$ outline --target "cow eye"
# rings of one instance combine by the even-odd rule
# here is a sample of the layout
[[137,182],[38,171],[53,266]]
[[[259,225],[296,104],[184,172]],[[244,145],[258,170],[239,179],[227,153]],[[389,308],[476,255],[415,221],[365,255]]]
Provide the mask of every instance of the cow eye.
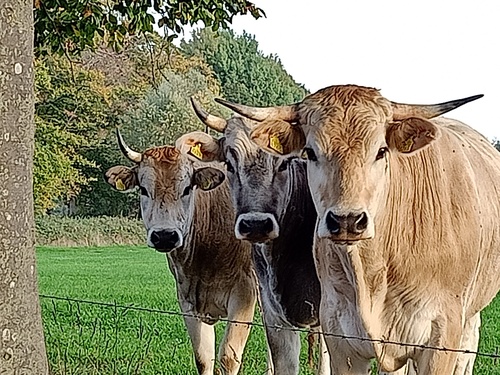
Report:
[[191,190],[191,186],[189,185],[183,190],[182,197],[188,196],[186,195],[190,195],[189,194]]
[[140,186],[140,191],[141,195],[148,197],[149,197],[147,190],[144,188],[146,187]]
[[312,161],[317,161],[317,157],[315,153],[312,148],[310,148],[306,147],[305,149],[304,147],[302,154],[301,153],[301,158],[306,159]]
[[384,158],[385,154],[387,153],[388,149],[387,147],[383,147],[379,149],[376,157],[376,160],[380,160],[380,159]]
[[235,171],[233,166],[230,161],[226,160],[225,165],[226,163],[226,168],[229,173],[234,173]]

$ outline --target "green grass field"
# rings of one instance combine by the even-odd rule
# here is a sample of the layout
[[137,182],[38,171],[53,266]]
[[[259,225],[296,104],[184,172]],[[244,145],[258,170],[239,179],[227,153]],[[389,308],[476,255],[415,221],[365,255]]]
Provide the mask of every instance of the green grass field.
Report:
[[[112,306],[100,306],[42,298],[42,309],[49,360],[53,374],[61,375],[154,374],[182,375],[196,373],[189,340],[181,316],[119,308]],[[175,286],[173,278],[166,265],[165,256],[145,247],[56,248],[40,247],[37,252],[40,294],[50,295],[169,311],[179,311],[175,295]],[[241,375],[263,375],[266,368],[266,348],[263,328],[256,326],[252,330],[245,352]],[[500,333],[497,328],[500,316],[500,300],[496,299],[483,313],[480,352],[493,353],[500,347]],[[474,374],[500,374],[500,365],[489,358],[477,358]],[[308,368],[306,351],[302,350],[301,374],[308,375],[314,373]],[[220,339],[224,326],[221,322],[217,326],[217,338]],[[307,346],[303,337],[303,349]]]

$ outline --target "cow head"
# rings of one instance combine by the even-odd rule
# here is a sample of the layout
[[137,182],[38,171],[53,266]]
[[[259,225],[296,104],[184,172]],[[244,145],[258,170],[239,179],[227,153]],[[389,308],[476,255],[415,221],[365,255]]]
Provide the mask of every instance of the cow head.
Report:
[[[105,179],[116,190],[126,192],[138,187],[140,191],[140,203],[144,224],[147,230],[147,244],[161,252],[167,252],[182,247],[191,225],[194,212],[195,196],[195,189],[210,190],[221,184],[225,177],[222,171],[213,167],[197,168],[189,157],[173,146],[167,146],[151,148],[142,153],[135,152],[126,145],[118,131],[117,134],[120,148],[126,157],[136,164],[131,168],[124,166],[114,166],[105,173]],[[196,153],[196,147],[191,150]]]
[[253,130],[251,137],[260,147],[275,154],[295,153],[308,162],[308,181],[319,217],[318,236],[349,244],[374,237],[375,232],[375,219],[383,209],[387,196],[387,189],[390,178],[390,167],[395,158],[411,155],[425,148],[440,136],[440,129],[428,120],[481,96],[477,96],[445,103],[424,106],[393,103],[384,98],[374,89],[351,85],[329,87],[307,97],[300,103],[285,107],[263,108],[253,108],[218,100],[223,104],[245,116],[264,121]]
[[232,197],[236,213],[235,234],[238,239],[247,240],[253,242],[264,242],[278,237],[280,232],[279,222],[285,210],[290,196],[291,180],[295,165],[303,162],[292,156],[282,157],[274,156],[261,150],[250,138],[250,133],[258,126],[259,122],[238,116],[226,120],[209,114],[202,109],[198,103],[192,101],[196,113],[206,125],[224,135],[222,139],[207,138],[206,134],[197,132],[186,134],[178,140],[177,147],[181,149],[189,149],[194,144],[199,144],[202,151],[202,161],[210,161],[217,160],[225,163]]

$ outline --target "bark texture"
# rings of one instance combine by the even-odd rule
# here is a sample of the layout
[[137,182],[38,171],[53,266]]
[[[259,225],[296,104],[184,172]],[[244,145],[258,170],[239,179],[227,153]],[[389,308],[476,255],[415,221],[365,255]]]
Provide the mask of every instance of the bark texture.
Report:
[[37,275],[35,265],[32,179],[34,136],[33,114],[34,110],[33,81],[33,25],[32,0],[0,0],[0,335],[0,375],[40,375],[49,374],[46,356],[37,285]]

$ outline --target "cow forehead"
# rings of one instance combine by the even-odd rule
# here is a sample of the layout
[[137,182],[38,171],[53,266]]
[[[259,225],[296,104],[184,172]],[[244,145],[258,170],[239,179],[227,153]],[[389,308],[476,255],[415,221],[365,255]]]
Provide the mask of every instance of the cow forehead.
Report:
[[224,133],[225,137],[225,147],[230,149],[237,154],[239,161],[252,160],[255,162],[263,161],[268,159],[267,155],[251,140],[250,135],[254,127],[258,126],[258,123],[249,119],[236,116],[228,120],[226,128]]
[[358,151],[366,151],[372,142],[376,143],[385,133],[385,128],[392,117],[392,109],[389,101],[382,97],[376,89],[354,86],[332,86],[309,96],[299,105],[300,120],[308,139],[316,143],[317,147],[326,154],[335,153],[354,153]]
[[178,182],[182,181],[188,177],[190,171],[187,159],[181,155],[178,149],[172,146],[163,146],[149,149],[143,153],[143,160],[141,163],[141,171],[142,179],[153,184],[152,189],[153,187],[157,195],[177,196],[175,193],[178,189]]

